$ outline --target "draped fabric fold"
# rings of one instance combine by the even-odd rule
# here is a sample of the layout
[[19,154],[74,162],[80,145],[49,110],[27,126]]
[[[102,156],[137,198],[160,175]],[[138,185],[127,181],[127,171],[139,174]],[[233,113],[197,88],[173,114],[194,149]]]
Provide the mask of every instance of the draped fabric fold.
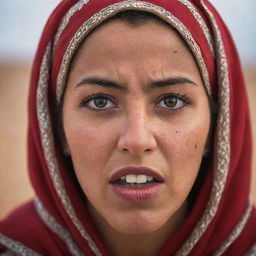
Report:
[[89,33],[106,20],[123,11],[134,10],[149,12],[164,20],[180,34],[191,51],[197,63],[207,92],[218,104],[218,114],[214,132],[214,141],[212,145],[209,168],[191,212],[178,231],[170,237],[158,255],[194,255],[198,256],[213,255],[255,255],[256,229],[256,212],[249,198],[250,188],[252,144],[250,120],[245,86],[241,66],[236,48],[228,30],[219,14],[207,0],[147,0],[143,1],[129,0],[63,0],[54,10],[44,28],[34,61],[30,84],[28,108],[29,117],[28,140],[28,162],[30,178],[36,194],[36,199],[15,210],[8,218],[0,222],[0,252],[8,248],[19,255],[112,255],[102,240],[75,183],[70,177],[69,173],[56,132],[56,106],[62,98],[71,61],[77,50]]

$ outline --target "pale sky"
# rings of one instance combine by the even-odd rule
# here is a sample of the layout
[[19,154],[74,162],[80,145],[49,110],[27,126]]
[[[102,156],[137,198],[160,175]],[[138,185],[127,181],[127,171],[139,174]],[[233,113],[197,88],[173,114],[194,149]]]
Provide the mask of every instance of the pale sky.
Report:
[[[31,62],[36,49],[39,38],[44,25],[50,13],[60,0],[0,0],[0,7],[1,12],[0,19],[0,61],[14,60]],[[239,50],[241,56],[244,63],[252,63],[256,64],[256,0],[212,0],[211,2],[213,3],[222,15],[231,31]]]

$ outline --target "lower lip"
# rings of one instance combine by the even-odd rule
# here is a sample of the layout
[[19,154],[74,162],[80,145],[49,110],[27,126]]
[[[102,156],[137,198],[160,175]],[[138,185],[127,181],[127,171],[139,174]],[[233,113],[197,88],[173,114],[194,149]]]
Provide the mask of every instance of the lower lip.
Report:
[[159,190],[161,183],[154,183],[156,184],[152,184],[146,187],[136,188],[130,188],[120,185],[116,184],[112,184],[112,188],[114,193],[119,197],[124,200],[133,202],[137,202],[149,200],[151,199],[156,195]]

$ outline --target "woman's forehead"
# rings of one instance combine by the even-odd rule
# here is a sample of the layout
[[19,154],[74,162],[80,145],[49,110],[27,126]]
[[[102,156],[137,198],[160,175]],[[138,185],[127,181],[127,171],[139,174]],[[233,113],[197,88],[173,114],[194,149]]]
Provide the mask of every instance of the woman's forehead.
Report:
[[147,75],[152,80],[165,79],[171,76],[179,76],[183,74],[190,74],[198,81],[200,77],[196,62],[185,44],[175,31],[155,21],[151,21],[136,27],[131,27],[120,21],[112,21],[102,26],[88,37],[81,46],[71,69],[71,77],[74,70],[78,73],[86,75],[95,76],[101,75],[122,78],[129,74],[136,74]]
[[[81,52],[89,54],[89,51],[96,49],[99,51],[104,50],[106,54],[113,55],[114,58],[113,53],[119,53],[118,59],[125,56],[123,55],[128,51],[123,51],[124,47],[126,49],[133,47],[135,53],[134,57],[139,56],[141,52],[136,49],[143,49],[146,51],[150,46],[152,55],[159,54],[164,47],[168,48],[176,53],[186,45],[185,43],[175,30],[170,26],[166,26],[154,20],[146,20],[145,22],[135,26],[130,26],[123,21],[118,19],[109,21],[95,28],[93,32],[88,35],[84,41],[77,50],[77,53],[73,61],[82,55]],[[156,46],[154,48],[151,46]],[[108,51],[106,52],[106,48]]]

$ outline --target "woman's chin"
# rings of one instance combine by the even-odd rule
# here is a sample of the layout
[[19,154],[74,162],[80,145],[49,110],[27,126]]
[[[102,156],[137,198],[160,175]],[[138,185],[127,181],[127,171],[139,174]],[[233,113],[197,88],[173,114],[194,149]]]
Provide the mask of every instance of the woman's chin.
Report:
[[129,225],[121,224],[123,225],[116,225],[112,227],[114,230],[121,234],[131,236],[137,236],[151,234],[155,232],[161,228],[161,225],[158,226],[154,225],[150,225],[146,226],[141,224],[137,224]]
[[116,218],[114,218],[108,219],[108,225],[109,225],[116,231],[124,235],[144,235],[153,233],[159,230],[165,226],[168,222],[168,218],[166,217],[153,216],[152,214],[144,214],[140,212],[141,213],[125,214],[122,216],[120,215]]
[[168,232],[173,233],[180,225],[184,220],[186,216],[187,208],[186,201],[181,206],[172,204],[172,207],[153,207],[136,207],[126,208],[113,207],[108,207],[101,211],[97,210],[89,203],[89,210],[91,213],[93,218],[98,226],[107,233],[109,230],[112,234],[116,232],[123,235],[133,235],[137,236],[141,235],[152,234],[158,231],[163,230],[169,230]]

